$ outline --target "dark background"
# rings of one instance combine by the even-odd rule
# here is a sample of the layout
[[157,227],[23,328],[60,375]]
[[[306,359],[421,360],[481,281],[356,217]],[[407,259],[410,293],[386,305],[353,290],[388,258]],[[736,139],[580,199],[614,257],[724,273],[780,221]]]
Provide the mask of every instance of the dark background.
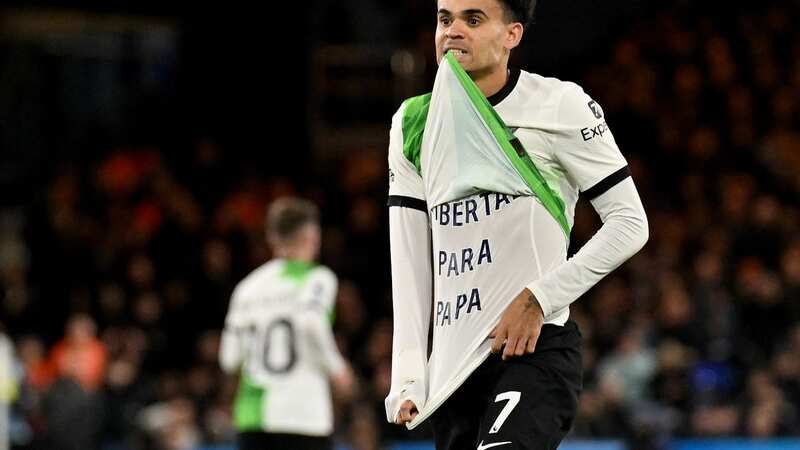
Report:
[[[215,354],[230,293],[238,280],[270,257],[261,229],[265,207],[287,193],[310,198],[322,207],[323,260],[340,278],[335,329],[338,343],[360,378],[360,393],[355,402],[337,405],[337,441],[367,450],[398,440],[430,438],[427,428],[412,434],[385,423],[382,403],[388,388],[392,325],[386,212],[386,151],[390,118],[404,98],[429,91],[436,68],[433,59],[434,2],[426,1],[334,0],[254,5],[225,2],[185,7],[157,2],[3,2],[0,11],[0,320],[17,353],[20,392],[11,409],[16,448],[132,450],[180,448],[231,443],[230,406],[238,385],[219,371]],[[783,437],[800,435],[800,134],[800,35],[794,26],[800,18],[798,1],[737,3],[540,1],[535,22],[511,61],[522,69],[579,83],[603,108],[616,140],[630,164],[651,224],[647,247],[571,306],[571,316],[583,330],[585,380],[579,414],[569,438],[623,438],[631,449],[665,448],[678,437]],[[574,251],[601,225],[588,202],[580,201],[570,249]]]

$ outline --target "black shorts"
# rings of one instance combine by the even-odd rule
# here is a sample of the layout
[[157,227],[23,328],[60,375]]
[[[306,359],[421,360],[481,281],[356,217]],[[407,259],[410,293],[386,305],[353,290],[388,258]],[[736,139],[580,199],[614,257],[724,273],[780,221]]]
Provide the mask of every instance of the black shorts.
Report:
[[563,327],[549,324],[543,326],[534,352],[502,361],[501,354],[493,354],[470,375],[467,380],[430,416],[437,450],[482,450],[486,449],[509,450],[555,450],[570,429],[578,408],[578,397],[582,388],[581,335],[575,322],[569,320]]
[[281,450],[285,449],[296,450],[332,450],[333,448],[331,437],[326,437],[308,436],[293,434],[267,433],[254,431],[255,432],[242,432],[238,434],[238,450]]

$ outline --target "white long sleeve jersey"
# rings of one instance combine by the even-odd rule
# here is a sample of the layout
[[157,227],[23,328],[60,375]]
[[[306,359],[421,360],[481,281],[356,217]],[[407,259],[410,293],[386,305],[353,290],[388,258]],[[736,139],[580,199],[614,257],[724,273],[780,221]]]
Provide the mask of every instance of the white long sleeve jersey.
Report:
[[333,432],[333,417],[329,377],[342,371],[345,364],[336,346],[330,324],[330,316],[333,311],[337,287],[337,278],[328,268],[297,261],[275,259],[259,267],[239,283],[233,293],[223,332],[219,358],[223,370],[231,373],[240,372],[239,388],[234,407],[234,420],[237,431],[258,431],[316,436],[326,436]]
[[[560,198],[570,229],[573,223],[575,206],[580,192],[590,199],[604,225],[579,252],[567,261],[568,235],[536,196],[482,191],[454,200],[442,195],[459,182],[462,159],[444,160],[429,143],[433,134],[463,138],[449,111],[435,111],[448,119],[456,131],[429,119],[435,108],[454,107],[455,102],[437,100],[437,84],[432,94],[406,100],[392,119],[389,152],[389,211],[394,328],[391,390],[386,400],[387,420],[394,421],[403,400],[411,399],[421,412],[408,428],[413,428],[432,414],[488,356],[491,343],[487,335],[496,326],[505,308],[526,287],[532,291],[541,305],[548,324],[563,325],[569,317],[569,305],[607,274],[639,250],[649,237],[646,216],[626,163],[605,120],[602,109],[578,85],[513,69],[504,88],[488,99],[497,114],[518,139],[552,191]],[[431,321],[433,326],[433,346],[428,360],[427,337]]]

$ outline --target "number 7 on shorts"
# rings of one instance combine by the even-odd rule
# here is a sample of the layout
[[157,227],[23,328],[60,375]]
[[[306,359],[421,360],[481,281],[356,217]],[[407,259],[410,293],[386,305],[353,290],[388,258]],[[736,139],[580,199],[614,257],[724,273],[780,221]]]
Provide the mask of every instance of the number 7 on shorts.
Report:
[[521,392],[517,391],[507,391],[497,395],[495,399],[495,403],[502,401],[507,401],[506,405],[503,408],[488,432],[491,434],[497,433],[512,411],[520,401],[521,396]]

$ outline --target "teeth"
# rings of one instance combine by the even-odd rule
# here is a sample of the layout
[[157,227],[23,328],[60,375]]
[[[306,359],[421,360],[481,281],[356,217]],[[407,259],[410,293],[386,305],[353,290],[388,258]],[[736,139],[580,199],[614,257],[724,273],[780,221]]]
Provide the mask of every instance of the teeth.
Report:
[[465,51],[456,49],[452,49],[451,51],[452,51],[454,55],[465,55],[466,53]]

